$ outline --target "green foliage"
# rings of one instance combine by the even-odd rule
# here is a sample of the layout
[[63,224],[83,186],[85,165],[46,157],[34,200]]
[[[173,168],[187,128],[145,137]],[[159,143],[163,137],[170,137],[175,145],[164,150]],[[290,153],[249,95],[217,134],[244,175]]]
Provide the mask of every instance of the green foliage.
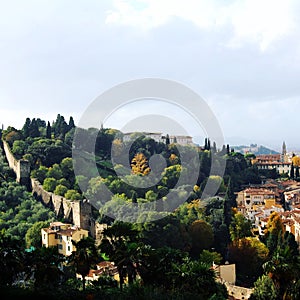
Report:
[[66,195],[64,195],[66,199],[75,200],[82,200],[83,198],[83,197],[78,191],[74,190],[70,189],[72,190],[68,190],[65,194]]
[[39,168],[32,171],[31,173],[31,177],[36,178],[42,185],[44,181],[47,176],[48,168],[47,168],[44,166],[40,166]]
[[127,276],[129,284],[133,283],[136,277],[137,273],[135,264],[137,260],[139,248],[138,239],[138,231],[134,229],[131,223],[115,222],[112,226],[104,230],[104,237],[101,244],[101,251],[105,253],[109,256],[111,260],[115,262],[119,273],[120,281],[120,289],[122,290],[124,282],[125,277]]
[[237,279],[238,285],[252,285],[263,272],[262,265],[266,262],[269,252],[266,246],[261,242],[255,238],[244,238],[237,240],[229,245],[228,249],[229,253],[229,261],[236,264]]
[[295,283],[299,288],[300,262],[299,255],[293,255],[293,249],[287,245],[284,247],[278,247],[267,262],[263,266],[266,275],[267,275],[271,278],[278,293],[278,299],[299,299],[299,291],[295,290]]
[[7,129],[2,132],[2,138],[8,143],[10,147],[12,147],[14,142],[18,140],[22,140],[23,136],[21,131],[18,130],[13,127],[9,126]]
[[53,178],[57,180],[61,179],[63,177],[63,173],[59,165],[60,164],[55,164],[51,167],[49,167],[49,168],[46,175],[48,179],[49,178]]
[[72,255],[70,259],[71,263],[75,266],[76,272],[80,274],[82,276],[83,290],[85,290],[85,278],[88,274],[90,269],[95,266],[96,263],[99,262],[99,257],[96,246],[95,245],[95,241],[91,237],[87,237],[77,242],[73,241],[72,242],[77,250],[72,254]]
[[193,261],[187,258],[180,264],[174,265],[173,278],[176,287],[188,294],[193,295],[201,295],[198,299],[210,299],[210,297],[217,297],[220,299],[227,299],[228,295],[227,292],[226,287],[220,284],[215,281],[215,275],[214,270],[211,269],[211,266],[200,261]]
[[191,225],[188,232],[191,238],[192,247],[191,248],[191,253],[192,257],[199,257],[200,252],[205,249],[210,249],[213,243],[214,238],[213,233],[213,231],[211,225],[206,222],[202,220],[195,220]]
[[154,248],[160,248],[165,246],[176,249],[180,249],[184,250],[189,243],[189,236],[185,225],[181,223],[177,217],[173,215],[169,215],[156,221],[142,223],[140,224],[141,234],[141,240],[146,244],[150,245]]
[[54,192],[55,189],[57,185],[57,181],[56,179],[51,177],[52,178],[47,178],[44,180],[43,187],[46,191],[50,192]]
[[203,250],[200,254],[199,259],[201,262],[210,266],[214,264],[220,265],[222,260],[223,260],[222,255],[220,253],[216,252],[213,251],[213,252],[207,250]]
[[27,230],[25,237],[26,247],[29,248],[32,246],[36,248],[40,247],[42,246],[42,242],[41,229],[44,228],[49,227],[50,224],[49,221],[39,221],[35,223]]
[[67,193],[68,189],[67,187],[61,184],[58,184],[55,189],[54,192],[54,194],[58,195],[63,196]]
[[235,215],[234,213],[233,219],[231,223],[229,228],[230,230],[230,236],[232,241],[242,239],[240,238],[248,237],[252,236],[251,229],[251,222],[247,219],[240,213],[236,213]]
[[194,200],[189,203],[187,202],[184,203],[176,209],[174,213],[177,218],[184,224],[188,226],[192,224],[195,220],[203,219],[204,215],[204,209],[201,205],[201,204],[200,200]]
[[250,298],[252,300],[277,300],[278,298],[278,292],[272,280],[269,276],[265,275],[262,275],[254,284],[254,289],[253,293]]
[[15,239],[8,235],[6,233],[4,229],[0,230],[0,271],[1,269],[0,276],[0,286],[12,285],[16,274],[22,271],[22,265],[23,257],[19,243]]
[[53,140],[41,138],[39,139],[33,140],[32,144],[28,148],[27,152],[34,157],[34,163],[38,166],[43,165],[49,167],[56,163],[60,163],[64,157],[71,157],[71,147],[60,140]]
[[15,157],[20,158],[24,155],[26,150],[27,146],[25,142],[21,140],[17,140],[15,141],[14,141],[12,149],[11,148],[13,155],[14,153]]
[[11,174],[9,169],[5,161],[3,161],[3,157],[0,152],[0,172],[2,175],[0,182],[0,230],[5,229],[6,231],[6,236],[19,241],[19,245],[22,245],[25,240],[25,236],[29,228],[35,223],[41,221],[48,221],[54,219],[54,213],[35,200],[31,194],[27,191],[25,187],[18,184],[9,174]]

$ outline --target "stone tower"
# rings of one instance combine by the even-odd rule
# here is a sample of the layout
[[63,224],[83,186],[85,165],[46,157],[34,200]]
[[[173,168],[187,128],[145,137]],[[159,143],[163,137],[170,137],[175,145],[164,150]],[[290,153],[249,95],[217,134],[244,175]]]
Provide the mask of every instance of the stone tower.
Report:
[[287,154],[287,150],[285,141],[284,140],[282,147],[281,161],[283,162],[287,162],[288,160]]

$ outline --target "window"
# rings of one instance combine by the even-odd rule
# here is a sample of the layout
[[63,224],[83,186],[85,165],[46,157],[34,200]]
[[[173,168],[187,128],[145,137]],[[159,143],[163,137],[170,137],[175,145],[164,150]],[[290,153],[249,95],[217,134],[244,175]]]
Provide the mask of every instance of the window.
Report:
[[59,250],[62,250],[63,249],[63,245],[61,244],[59,244],[58,247]]
[[43,237],[44,241],[46,238],[46,234],[44,234]]
[[70,250],[70,246],[67,247],[68,251],[69,253],[71,249]]

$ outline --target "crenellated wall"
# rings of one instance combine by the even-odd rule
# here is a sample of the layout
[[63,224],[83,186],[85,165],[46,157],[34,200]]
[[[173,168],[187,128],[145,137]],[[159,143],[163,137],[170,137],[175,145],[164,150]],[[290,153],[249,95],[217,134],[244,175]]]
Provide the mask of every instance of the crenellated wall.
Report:
[[44,203],[48,207],[52,209],[55,213],[57,217],[62,218],[71,223],[89,231],[92,237],[97,238],[98,234],[99,235],[96,224],[92,217],[92,212],[93,206],[86,200],[81,201],[79,200],[70,200],[63,197],[50,192],[46,191],[38,180],[30,177],[30,163],[25,160],[17,160],[14,156],[7,142],[3,141],[3,146],[6,157],[10,168],[15,172],[16,176],[16,180],[21,184],[25,185],[32,190],[33,195],[40,201]]
[[39,181],[35,178],[31,178],[32,194],[39,200],[54,211],[59,218],[64,218],[66,221],[78,226],[83,229],[89,230],[89,231],[94,238],[95,235],[94,222],[92,219],[92,207],[90,203],[86,200],[71,200],[67,199],[62,196],[56,195],[54,193],[45,191]]

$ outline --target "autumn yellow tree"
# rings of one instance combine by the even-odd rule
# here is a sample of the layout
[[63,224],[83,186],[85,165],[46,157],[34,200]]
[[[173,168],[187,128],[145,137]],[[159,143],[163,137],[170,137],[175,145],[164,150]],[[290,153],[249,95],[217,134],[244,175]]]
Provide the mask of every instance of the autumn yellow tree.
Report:
[[300,157],[298,156],[294,156],[292,159],[293,165],[297,167],[300,167]]
[[172,153],[169,158],[169,160],[171,164],[171,165],[175,165],[179,163],[179,159],[177,155],[173,153]]
[[284,233],[284,227],[281,219],[278,213],[274,212],[270,215],[270,216],[266,225],[265,235],[266,234],[272,234],[277,236],[279,235],[283,235]]
[[279,214],[275,212],[273,212],[270,216],[266,225],[265,234],[265,242],[271,254],[273,254],[277,247],[279,247],[283,238],[284,234],[284,227],[283,223]]
[[137,153],[134,157],[131,162],[131,167],[133,175],[134,174],[143,175],[143,176],[148,174],[151,170],[148,164],[148,161],[146,157],[143,153]]

